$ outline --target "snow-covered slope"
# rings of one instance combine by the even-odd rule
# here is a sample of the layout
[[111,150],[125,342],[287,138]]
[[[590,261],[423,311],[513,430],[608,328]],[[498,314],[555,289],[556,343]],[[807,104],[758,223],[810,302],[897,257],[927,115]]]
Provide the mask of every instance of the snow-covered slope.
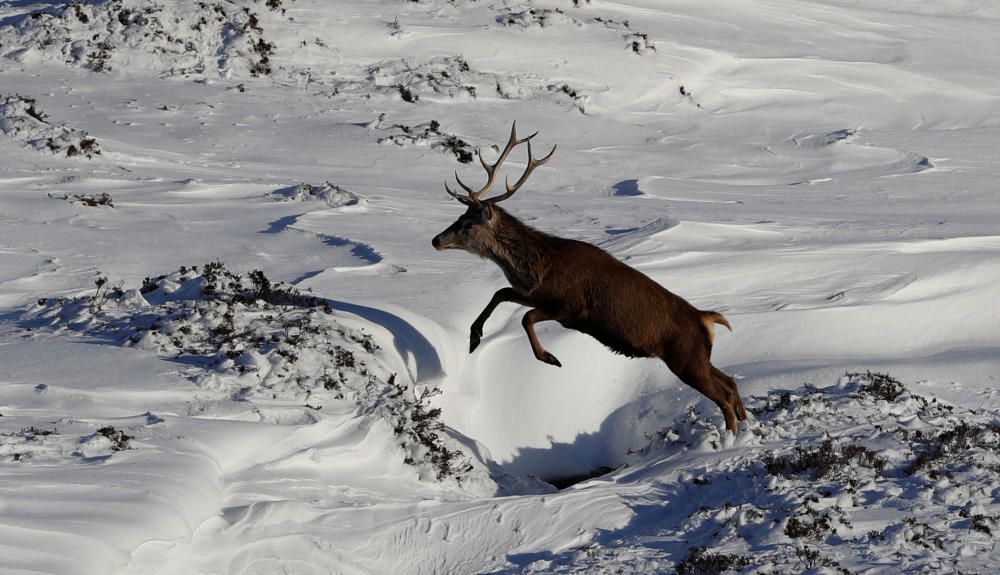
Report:
[[[0,1],[0,458],[0,570],[13,573],[608,573],[993,572],[997,570],[1000,334],[1000,202],[996,201],[1000,131],[1000,10],[988,3],[959,0],[930,3],[762,0],[738,3],[649,0],[436,0],[98,1],[61,3]],[[726,435],[717,409],[653,360],[626,360],[579,333],[540,323],[539,336],[565,367],[535,362],[520,325],[523,309],[507,303],[496,310],[475,353],[467,354],[469,325],[505,278],[494,265],[463,253],[434,251],[429,240],[463,212],[441,186],[457,170],[465,182],[483,178],[475,153],[492,160],[514,120],[542,149],[558,144],[557,153],[505,207],[534,227],[599,245],[703,309],[721,310],[735,329],[718,335],[712,361],[737,379],[753,417],[736,438]],[[516,175],[525,160],[515,153],[508,169]]]

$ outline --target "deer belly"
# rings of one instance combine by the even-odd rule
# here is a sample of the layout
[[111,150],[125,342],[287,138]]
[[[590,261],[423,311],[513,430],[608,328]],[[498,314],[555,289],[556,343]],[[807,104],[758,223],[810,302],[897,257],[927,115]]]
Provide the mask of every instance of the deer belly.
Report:
[[634,343],[628,338],[609,329],[604,325],[594,323],[585,321],[559,321],[563,326],[589,335],[607,347],[614,352],[625,356],[634,358],[645,357],[650,357],[652,353],[642,349]]

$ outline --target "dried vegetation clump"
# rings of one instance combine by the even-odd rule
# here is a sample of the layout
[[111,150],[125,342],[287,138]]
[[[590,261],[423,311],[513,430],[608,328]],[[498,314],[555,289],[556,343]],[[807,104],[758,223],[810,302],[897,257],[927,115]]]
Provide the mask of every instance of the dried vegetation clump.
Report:
[[131,449],[130,442],[135,438],[121,430],[117,429],[113,426],[104,426],[97,430],[97,433],[108,439],[111,443],[111,449],[114,451],[122,451]]
[[453,154],[460,163],[471,163],[475,157],[473,149],[470,144],[458,136],[441,131],[441,124],[434,119],[429,122],[413,126],[394,124],[386,129],[396,132],[378,140],[382,144],[391,143],[401,146],[425,146],[431,149]]
[[849,372],[845,374],[846,377],[860,382],[859,391],[864,394],[874,399],[890,402],[894,401],[906,391],[902,383],[895,378],[885,373],[868,370],[863,374],[859,372]]
[[113,200],[109,193],[104,192],[99,194],[90,194],[56,195],[49,192],[48,197],[55,199],[59,199],[73,203],[78,203],[88,207],[114,207]]
[[878,455],[871,449],[855,443],[836,448],[832,439],[826,439],[813,449],[796,447],[791,455],[776,456],[772,454],[764,455],[763,464],[768,473],[786,477],[806,475],[818,481],[834,472],[855,466],[859,466],[880,472],[884,469],[887,462],[885,458]]
[[[923,471],[932,479],[937,479],[944,475],[951,475],[950,469],[985,463],[991,459],[996,460],[1000,455],[1000,422],[983,425],[972,424],[965,421],[959,421],[948,427],[935,433],[928,433],[918,430],[907,436],[911,439],[915,457],[905,470],[910,475]],[[1000,472],[1000,466],[994,464],[989,468],[996,472]]]
[[752,560],[749,556],[711,552],[705,547],[690,547],[687,554],[683,560],[676,565],[675,570],[676,575],[717,575],[729,571],[738,571],[753,564]]

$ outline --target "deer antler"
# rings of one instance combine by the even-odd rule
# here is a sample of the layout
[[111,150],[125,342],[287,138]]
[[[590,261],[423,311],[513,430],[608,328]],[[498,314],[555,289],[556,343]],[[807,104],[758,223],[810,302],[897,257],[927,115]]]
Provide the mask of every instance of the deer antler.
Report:
[[505,179],[505,186],[507,191],[502,195],[485,200],[486,203],[495,204],[508,198],[516,192],[526,181],[534,169],[546,163],[553,155],[557,147],[555,144],[552,149],[547,155],[542,158],[538,159],[533,158],[531,150],[530,136],[527,142],[528,160],[528,164],[525,170],[513,187]]
[[[486,203],[493,204],[505,200],[516,192],[525,182],[534,169],[546,163],[555,152],[556,146],[544,157],[538,160],[532,157],[530,140],[538,133],[537,131],[522,139],[516,138],[516,121],[512,125],[510,137],[504,149],[496,161],[491,165],[486,163],[480,151],[479,159],[488,176],[487,182],[479,191],[475,192],[460,179],[456,170],[455,176],[457,182],[469,195],[463,196],[454,193],[445,182],[446,191],[464,204],[474,204]],[[514,148],[523,143],[528,143],[528,165],[525,171],[512,188],[507,181],[505,184],[507,191],[502,195],[482,200],[482,196],[491,189],[495,181],[496,171],[503,163]]]

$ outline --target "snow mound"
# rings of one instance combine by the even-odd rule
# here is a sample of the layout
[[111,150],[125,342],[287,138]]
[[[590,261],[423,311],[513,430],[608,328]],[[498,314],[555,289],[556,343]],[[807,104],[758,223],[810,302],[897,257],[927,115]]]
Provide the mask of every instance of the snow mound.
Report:
[[0,44],[3,48],[2,56],[26,64],[42,61],[59,62],[99,72],[140,70],[151,71],[167,76],[198,74],[245,77],[270,74],[274,44],[265,39],[262,21],[280,7],[280,2],[268,2],[269,11],[257,12],[256,2],[146,2],[138,0],[104,0],[95,2],[56,5],[10,20],[0,28]]
[[[17,431],[0,431],[0,456],[16,463],[36,465],[64,465],[76,463],[97,463],[109,460],[115,453],[135,449],[133,442],[137,436],[149,436],[146,427],[163,421],[151,414],[134,418],[127,421],[116,421],[113,425],[108,423],[67,420],[56,421],[51,427],[30,425]],[[15,418],[15,425],[20,418]]]
[[51,154],[63,154],[68,157],[82,156],[88,158],[101,153],[100,147],[96,140],[83,131],[64,125],[50,123],[46,114],[39,109],[35,99],[19,95],[10,95],[0,98],[0,132],[21,142],[26,146],[41,152]]
[[305,183],[279,189],[270,193],[271,197],[279,201],[306,201],[321,200],[331,207],[356,206],[361,200],[357,195],[329,182],[316,185]]
[[147,278],[140,289],[125,290],[102,277],[97,280],[95,294],[77,298],[40,300],[34,312],[33,325],[74,332],[159,354],[187,366],[186,375],[200,388],[227,395],[231,401],[251,402],[261,421],[281,425],[309,425],[319,420],[314,414],[328,405],[341,412],[347,404],[357,411],[358,417],[380,419],[390,424],[400,456],[427,480],[462,479],[476,470],[456,441],[443,432],[439,409],[431,407],[430,400],[438,391],[426,388],[419,393],[395,374],[371,333],[331,309],[326,301],[281,284],[272,284],[260,270],[244,275],[230,272],[222,263],[218,262],[183,269],[155,278]]

